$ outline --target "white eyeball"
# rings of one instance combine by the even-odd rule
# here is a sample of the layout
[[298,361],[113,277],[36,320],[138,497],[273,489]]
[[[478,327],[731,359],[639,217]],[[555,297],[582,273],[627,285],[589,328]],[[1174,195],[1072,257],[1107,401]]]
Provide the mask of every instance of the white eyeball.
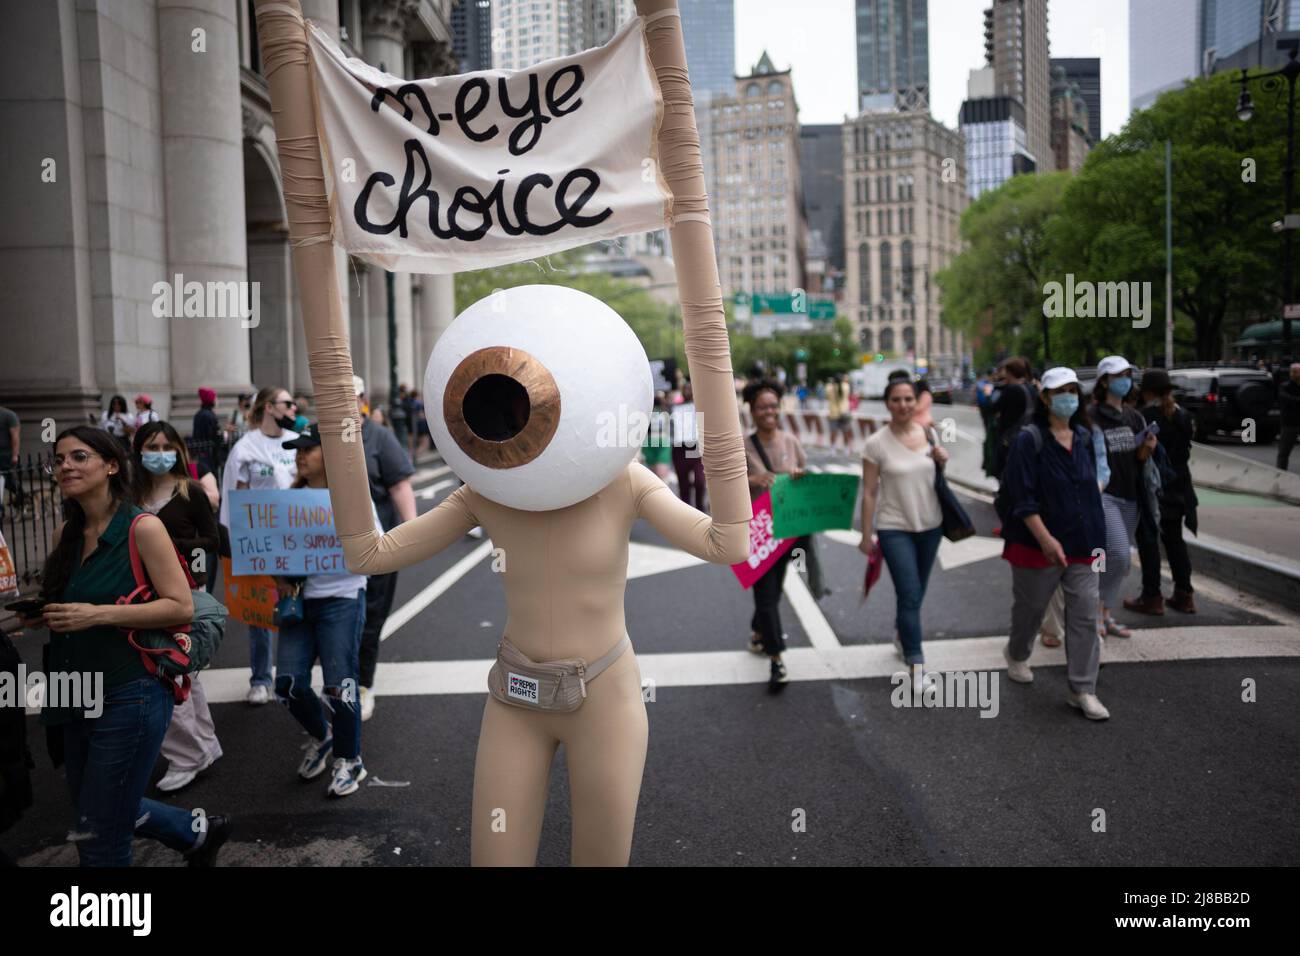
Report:
[[581,502],[609,484],[633,460],[644,438],[654,394],[647,355],[633,332],[615,310],[586,293],[558,285],[531,285],[502,290],[471,305],[455,319],[435,344],[425,375],[425,414],[438,449],[457,476],[482,496],[508,507],[530,511],[556,510]]

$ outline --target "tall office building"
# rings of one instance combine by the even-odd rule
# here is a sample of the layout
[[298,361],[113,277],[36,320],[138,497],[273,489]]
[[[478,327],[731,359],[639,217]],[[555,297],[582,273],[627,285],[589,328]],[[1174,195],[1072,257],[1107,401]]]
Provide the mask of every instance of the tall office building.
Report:
[[1163,91],[1181,88],[1184,82],[1200,73],[1201,50],[1199,46],[1202,0],[1143,0],[1129,3],[1129,74],[1130,110],[1148,108]]
[[698,108],[715,95],[732,96],[735,90],[735,57],[734,0],[679,0],[685,49],[693,96],[697,105],[697,118],[704,113]]
[[585,0],[583,49],[600,46],[609,41],[625,21],[636,15],[633,0]]
[[962,133],[950,130],[927,114],[867,112],[844,125],[844,161],[846,256],[845,312],[853,319],[859,344],[864,351],[909,355],[938,375],[961,369],[967,349],[963,335],[942,325],[939,290],[932,279],[936,271],[948,265],[960,250],[959,220],[968,203]]
[[451,24],[453,35],[452,49],[459,74],[492,69],[491,0],[460,0],[451,9]]
[[1093,142],[1088,130],[1088,108],[1076,83],[1068,78],[1064,66],[1053,66],[1051,137],[1053,154],[1052,168],[1077,173],[1082,167],[1084,160]]
[[929,92],[928,47],[928,0],[858,0],[856,10],[857,75],[860,111],[900,110],[928,112]]
[[1018,100],[1008,96],[994,97],[971,98],[963,102],[960,113],[960,128],[965,140],[967,189],[970,199],[977,199],[983,192],[997,187],[1014,175],[1036,171],[1035,162],[1027,151],[1024,107]]
[[1093,145],[1101,141],[1101,75],[1099,58],[1054,58],[1049,61],[1055,79],[1055,71],[1059,68],[1063,70],[1065,79],[1073,84],[1087,109],[1087,131]]
[[1047,0],[994,0],[993,6],[984,10],[986,62],[993,70],[995,95],[1012,97],[1020,101],[1025,111],[1026,145],[1039,170],[1051,168],[1050,113],[1050,71],[1047,29]]
[[494,0],[491,7],[493,67],[515,70],[524,69],[540,61],[579,52],[586,47],[587,29],[587,0]]
[[794,288],[807,288],[804,267],[807,242],[802,193],[797,108],[790,71],[777,71],[765,51],[749,75],[734,78],[733,95],[716,97],[708,105],[713,153],[716,161],[715,181],[710,198],[722,289],[725,297],[736,292],[790,294]]
[[1283,36],[1294,37],[1300,29],[1300,0],[1200,0],[1199,36],[1200,68],[1202,73],[1216,73],[1258,68],[1275,68],[1287,62],[1287,52],[1277,50],[1277,40]]
[[801,125],[799,135],[800,161],[805,215],[808,222],[809,242],[807,257],[809,291],[833,293],[839,291],[843,281],[844,264],[844,181],[843,126],[838,124]]

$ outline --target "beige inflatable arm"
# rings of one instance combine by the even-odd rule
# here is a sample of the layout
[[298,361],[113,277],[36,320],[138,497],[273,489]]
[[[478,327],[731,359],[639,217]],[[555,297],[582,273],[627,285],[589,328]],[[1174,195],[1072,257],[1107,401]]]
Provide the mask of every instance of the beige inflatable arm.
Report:
[[699,421],[699,431],[715,545],[716,559],[735,564],[748,556],[748,522],[752,516],[744,450],[699,142],[676,0],[635,0],[637,13],[646,18],[647,49],[663,96],[664,112],[659,141],[661,169],[673,195],[673,224],[670,231],[684,330],[685,348]]

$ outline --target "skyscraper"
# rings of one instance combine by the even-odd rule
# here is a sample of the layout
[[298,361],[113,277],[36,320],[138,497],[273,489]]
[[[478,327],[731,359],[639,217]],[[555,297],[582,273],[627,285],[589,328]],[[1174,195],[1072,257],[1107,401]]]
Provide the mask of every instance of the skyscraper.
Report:
[[1051,137],[1050,67],[1047,28],[1047,0],[994,0],[993,6],[984,10],[986,60],[994,70],[994,95],[1014,97],[1022,103],[1025,113],[1027,147],[1039,170],[1052,168]]
[[1064,78],[1074,84],[1087,110],[1087,131],[1094,145],[1101,140],[1101,79],[1099,58],[1054,58],[1050,62],[1054,74],[1058,67],[1064,71]]
[[[679,0],[685,49],[693,96],[698,108],[714,95],[733,95],[735,91],[735,63],[734,0]],[[705,112],[697,109],[697,118]]]
[[451,23],[453,34],[453,56],[457,64],[457,71],[461,73],[480,71],[492,68],[491,23],[491,0],[462,0],[451,10]]
[[1135,110],[1149,107],[1161,92],[1182,87],[1183,82],[1199,74],[1201,54],[1198,44],[1201,0],[1144,0],[1129,3],[1129,73],[1130,109]]
[[800,166],[803,190],[804,210],[808,221],[810,273],[816,271],[811,264],[815,260],[821,263],[820,273],[824,280],[823,287],[808,291],[835,291],[842,280],[844,268],[844,178],[843,127],[839,124],[801,125],[799,133]]
[[929,90],[928,49],[928,0],[858,0],[856,11],[857,73],[860,110],[911,110],[928,112]]

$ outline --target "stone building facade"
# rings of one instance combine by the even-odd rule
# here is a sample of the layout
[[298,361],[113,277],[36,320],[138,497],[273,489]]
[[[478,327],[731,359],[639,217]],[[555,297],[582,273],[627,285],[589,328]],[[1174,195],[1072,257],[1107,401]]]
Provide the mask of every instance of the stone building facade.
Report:
[[[61,427],[97,416],[112,394],[150,393],[156,410],[187,433],[200,385],[218,390],[220,411],[230,411],[235,394],[271,384],[310,394],[311,384],[290,259],[282,177],[250,0],[49,0],[7,6],[10,18],[0,39],[6,167],[0,195],[7,214],[0,225],[0,308],[4,315],[0,403],[18,412],[30,437],[48,417]],[[452,0],[301,0],[304,14],[336,38],[348,54],[412,79],[454,72],[449,21]],[[388,307],[385,274],[338,252],[339,274],[356,370],[367,379],[373,400],[385,401],[389,390]],[[452,278],[396,274],[397,379],[419,385],[432,343],[453,317]],[[184,303],[196,289],[207,306],[186,318]],[[255,284],[258,295],[233,304],[227,292]]]
[[794,289],[806,289],[805,264],[808,229],[804,211],[800,165],[798,110],[789,69],[778,72],[765,52],[750,75],[735,78],[735,95],[715,97],[708,105],[712,177],[708,182],[721,284],[725,297],[737,292],[791,294]]
[[879,352],[924,362],[935,374],[951,374],[969,362],[965,338],[941,323],[940,292],[932,277],[960,251],[959,221],[970,200],[967,197],[964,138],[925,113],[873,112],[848,121],[844,127],[844,158],[846,270],[845,311],[853,319],[860,347],[867,353]]

